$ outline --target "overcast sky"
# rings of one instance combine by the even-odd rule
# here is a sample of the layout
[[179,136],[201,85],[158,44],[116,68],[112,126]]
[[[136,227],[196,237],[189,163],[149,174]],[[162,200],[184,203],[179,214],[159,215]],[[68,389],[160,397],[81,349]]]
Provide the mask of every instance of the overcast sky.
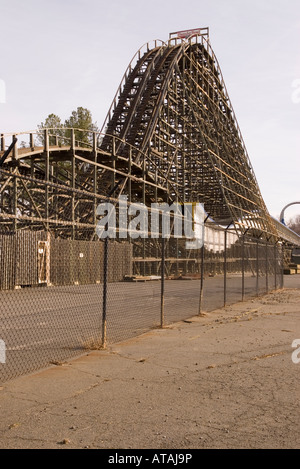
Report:
[[[219,61],[227,87],[261,191],[271,215],[277,217],[284,205],[300,199],[300,0],[186,0],[108,0],[0,0],[1,35],[0,50],[0,132],[16,132],[35,129],[50,113],[58,114],[64,121],[78,105],[90,109],[94,120],[101,127],[122,76],[133,55],[144,43],[154,39],[167,40],[170,32],[199,27],[209,27],[211,44]],[[299,205],[286,210],[286,219],[300,213]]]

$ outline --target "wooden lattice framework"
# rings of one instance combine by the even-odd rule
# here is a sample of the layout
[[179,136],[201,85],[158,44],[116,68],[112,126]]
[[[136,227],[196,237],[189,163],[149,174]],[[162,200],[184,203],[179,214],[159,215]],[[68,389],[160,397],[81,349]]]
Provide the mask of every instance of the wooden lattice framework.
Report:
[[[115,202],[120,194],[128,195],[128,203],[136,201],[149,205],[153,202],[181,203],[190,202],[202,202],[207,213],[218,225],[234,227],[238,236],[245,235],[274,242],[284,237],[270,216],[261,195],[226,88],[219,64],[209,42],[208,29],[204,28],[199,33],[188,38],[172,38],[166,43],[155,41],[139,50],[127,68],[100,133],[83,131],[89,143],[81,141],[77,129],[69,129],[68,137],[59,129],[29,132],[23,137],[17,134],[11,136],[19,140],[3,161],[10,135],[1,134],[0,209],[0,231],[12,232],[22,229],[45,230],[57,237],[76,239],[94,239],[97,220],[96,207],[110,193]],[[19,143],[22,138],[26,141],[21,147]]]

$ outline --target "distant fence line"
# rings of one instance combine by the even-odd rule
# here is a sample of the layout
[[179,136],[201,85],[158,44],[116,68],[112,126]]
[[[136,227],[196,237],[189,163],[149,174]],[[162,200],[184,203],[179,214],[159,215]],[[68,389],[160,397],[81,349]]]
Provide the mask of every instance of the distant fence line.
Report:
[[[44,286],[77,285],[103,283],[104,277],[103,259],[104,247],[104,242],[97,240],[90,241],[53,238],[48,232],[40,231],[20,230],[13,234],[0,234],[0,291],[20,287],[44,285]],[[176,257],[170,251],[170,245],[175,245],[174,238],[168,241],[165,258],[165,272],[167,276],[178,276],[184,274],[193,274],[200,273],[203,269],[204,274],[223,274],[225,270],[229,273],[242,271],[241,260],[245,257],[244,271],[255,275],[268,270],[265,264],[268,260],[264,254],[271,249],[266,243],[248,239],[244,242],[233,232],[226,233],[219,228],[205,227],[204,246],[204,256],[199,255],[200,250],[190,251],[186,255],[186,249],[182,249],[180,255]],[[141,275],[159,275],[161,270],[161,248],[154,253],[153,242],[147,239],[148,248],[145,257],[133,257],[133,244],[126,242],[109,241],[110,259],[107,271],[107,282],[119,282],[134,274]],[[226,267],[224,263],[224,255],[226,255]]]
[[[51,238],[49,234],[43,231],[37,232],[26,230],[11,234],[0,234],[0,266],[1,270],[0,285],[1,290],[13,289],[19,287],[46,285],[54,285],[91,284],[103,282],[103,242],[93,241],[62,239]],[[111,243],[112,256],[114,261],[110,262],[108,273],[109,282],[123,281],[124,276],[132,274],[132,246],[128,243],[116,243]]]

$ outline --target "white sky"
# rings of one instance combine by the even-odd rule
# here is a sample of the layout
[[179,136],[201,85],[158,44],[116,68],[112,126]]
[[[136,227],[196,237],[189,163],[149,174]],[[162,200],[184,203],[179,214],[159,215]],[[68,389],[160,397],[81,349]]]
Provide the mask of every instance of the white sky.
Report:
[[[101,127],[122,76],[133,55],[144,43],[153,39],[167,40],[170,32],[200,27],[209,27],[212,47],[220,63],[225,81],[261,191],[271,215],[277,217],[284,205],[300,199],[300,0],[192,0],[108,0],[0,0],[0,132],[16,132],[35,129],[50,113],[58,114],[64,121],[78,105],[90,109],[97,124]],[[300,204],[287,210],[286,219],[300,213]]]

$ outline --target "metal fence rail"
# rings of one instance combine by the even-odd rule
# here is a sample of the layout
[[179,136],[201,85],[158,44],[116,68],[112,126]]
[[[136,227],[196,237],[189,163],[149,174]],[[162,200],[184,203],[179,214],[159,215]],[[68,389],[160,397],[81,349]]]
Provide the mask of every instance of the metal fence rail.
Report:
[[[188,251],[175,240],[159,240],[145,239],[142,250],[145,256],[137,257],[133,241],[117,242],[113,240],[101,241],[83,239],[77,240],[52,238],[47,232],[19,231],[15,233],[4,233],[0,235],[0,264],[1,268],[0,287],[0,338],[5,347],[5,353],[0,355],[0,381],[4,382],[10,379],[68,359],[92,349],[100,349],[105,346],[140,334],[153,328],[162,326],[253,296],[259,295],[283,286],[283,248],[280,244],[272,245],[263,241],[237,237],[235,233],[206,225],[204,245],[201,249]],[[175,258],[175,246],[178,251]]]

